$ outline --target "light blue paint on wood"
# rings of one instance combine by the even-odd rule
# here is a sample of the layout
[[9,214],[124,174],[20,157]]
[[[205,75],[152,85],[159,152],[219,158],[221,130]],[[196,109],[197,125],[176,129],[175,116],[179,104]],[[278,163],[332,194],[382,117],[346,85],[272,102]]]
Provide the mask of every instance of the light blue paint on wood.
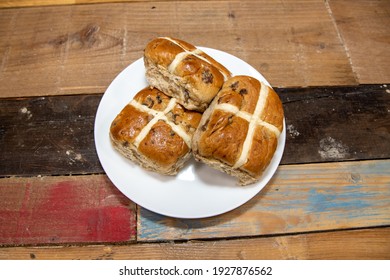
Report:
[[[326,169],[321,173],[322,164],[310,165],[308,169],[300,168],[288,168],[280,170],[276,181],[271,189],[259,194],[253,199],[234,211],[234,214],[227,214],[205,219],[191,220],[168,218],[141,208],[139,219],[140,224],[138,236],[140,240],[185,239],[190,235],[194,238],[206,238],[236,236],[238,231],[246,235],[257,235],[262,233],[266,225],[260,220],[273,215],[285,223],[285,232],[301,232],[308,229],[313,231],[317,227],[327,230],[327,226],[336,223],[342,228],[344,224],[360,226],[385,225],[390,223],[390,160],[373,161],[341,163],[339,169]],[[331,172],[335,172],[335,184],[330,183],[332,176]],[[317,183],[313,183],[314,176],[319,176]],[[247,218],[241,219],[241,214]],[[251,216],[245,215],[251,212]],[[290,218],[295,216],[295,220]]]
[[326,192],[318,191],[318,189],[310,189],[308,199],[309,202],[307,210],[310,212],[325,212],[342,210],[345,211],[353,211],[364,210],[361,208],[373,207],[372,203],[368,202],[366,198],[372,198],[375,194],[364,192],[350,192],[344,193],[330,192]]
[[159,231],[167,226],[164,225],[160,223],[168,218],[161,215],[147,210],[141,207],[140,208],[140,213],[141,213],[140,217],[142,217],[141,224],[142,225],[137,227],[137,232],[138,230],[137,236],[141,236],[142,238],[146,238],[150,240],[160,239],[159,238]]

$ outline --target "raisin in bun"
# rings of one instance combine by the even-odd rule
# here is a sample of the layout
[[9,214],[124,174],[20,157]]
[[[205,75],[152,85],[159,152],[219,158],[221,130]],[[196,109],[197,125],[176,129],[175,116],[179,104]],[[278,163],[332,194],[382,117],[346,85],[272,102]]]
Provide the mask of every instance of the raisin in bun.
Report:
[[203,162],[215,168],[238,178],[240,186],[253,183],[259,180],[263,172],[270,162],[276,150],[279,136],[282,132],[284,115],[281,101],[273,89],[253,78],[248,76],[237,76],[227,80],[223,87],[203,115],[200,123],[194,135],[192,144],[193,154],[196,160]]
[[193,134],[201,118],[200,113],[187,110],[177,103],[176,99],[167,96],[157,89],[153,88],[147,87],[136,94],[133,100],[123,108],[113,121],[110,128],[110,137],[114,147],[123,155],[146,169],[166,175],[175,175],[178,171],[191,156],[191,143]]
[[190,44],[184,41],[167,37],[161,37],[153,40],[148,43],[144,51],[144,62],[146,70],[146,76],[147,80],[150,85],[159,89],[168,95],[177,99],[179,103],[189,110],[204,111],[221,88],[225,80],[231,76],[231,73],[223,66],[201,50]]

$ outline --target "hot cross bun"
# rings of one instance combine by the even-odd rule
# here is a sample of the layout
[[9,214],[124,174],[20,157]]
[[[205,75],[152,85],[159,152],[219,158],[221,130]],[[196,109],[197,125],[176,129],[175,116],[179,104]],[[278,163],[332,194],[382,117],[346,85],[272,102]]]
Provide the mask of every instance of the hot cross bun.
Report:
[[193,137],[192,148],[195,159],[205,163],[216,169],[237,177],[241,186],[257,182],[265,169],[269,164],[275,152],[282,129],[284,116],[282,104],[276,92],[268,86],[254,78],[247,76],[235,76],[226,81],[223,87],[203,115],[200,123]]
[[177,100],[166,95],[156,88],[147,87],[136,94],[132,101],[123,108],[113,121],[110,128],[110,137],[114,147],[123,155],[146,169],[166,175],[175,175],[178,171],[191,156],[191,143],[193,135],[201,118],[201,114],[197,112],[187,110],[177,103]]
[[223,66],[201,50],[190,44],[181,40],[168,37],[161,37],[153,40],[148,43],[144,51],[144,61],[147,81],[150,85],[159,89],[169,96],[176,98],[179,103],[189,110],[195,110],[201,112],[205,110],[221,88],[225,80],[231,76],[231,73]]

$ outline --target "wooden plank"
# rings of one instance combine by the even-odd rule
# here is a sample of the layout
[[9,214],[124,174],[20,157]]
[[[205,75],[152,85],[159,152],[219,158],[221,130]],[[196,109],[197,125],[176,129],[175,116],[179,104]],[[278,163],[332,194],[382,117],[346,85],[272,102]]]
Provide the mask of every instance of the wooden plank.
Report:
[[283,163],[318,162],[336,161],[362,159],[389,159],[390,126],[390,85],[368,85],[358,87],[339,87],[317,88],[287,89],[276,89],[282,99],[286,118],[287,137]]
[[315,260],[322,259],[344,259],[349,260],[390,259],[390,228],[379,228],[341,231],[267,237],[263,238],[251,238],[230,240],[196,241],[180,243],[157,243],[118,245],[98,245],[57,247],[59,246],[41,247],[16,247],[0,248],[0,260],[26,260],[30,259],[39,260],[63,260],[76,259],[89,260],[93,259],[138,260],[157,260],[161,259],[170,260],[247,260],[266,259],[270,260],[281,259],[311,259]]
[[387,0],[377,0],[373,1],[369,0],[347,1],[346,0],[338,1],[329,0],[330,11],[332,15],[349,54],[353,70],[356,74],[359,83],[388,83],[390,80],[390,39],[389,35],[390,31],[390,2]]
[[96,152],[94,144],[94,120],[97,107],[101,97],[84,95],[80,96],[47,97],[24,99],[0,100],[0,165],[1,175],[5,176],[20,175],[25,176],[97,173],[102,171]]
[[137,1],[135,0],[62,0],[58,1],[54,0],[3,0],[1,1],[0,2],[0,8],[5,8],[26,7],[44,6],[61,5],[65,5],[86,4],[100,3],[121,2],[128,2]]
[[0,245],[46,244],[112,242],[131,241],[135,239],[136,230],[135,213],[135,205],[120,193],[104,175],[91,175],[87,176],[15,178],[6,178],[0,179],[0,234]]
[[256,196],[251,200],[237,209],[216,217],[192,220],[170,218],[153,213],[140,207],[138,209],[138,241],[147,241],[210,238],[219,238],[292,233],[390,225],[390,159],[380,161],[372,161],[295,165],[280,166],[270,183]]
[[[345,161],[359,159],[383,159],[390,158],[390,151],[387,146],[390,141],[390,112],[387,105],[390,101],[389,87],[381,85],[368,85],[356,87],[314,87],[299,89],[276,89],[282,100],[286,116],[287,138],[282,164],[289,164],[334,161]],[[16,99],[0,99],[0,176],[15,176],[58,175],[100,173],[104,172],[99,162],[95,149],[93,133],[95,114],[102,95],[77,95]]]
[[[73,5],[86,4],[107,3],[130,2],[140,2],[140,0],[57,0],[2,0],[0,3],[0,8],[4,8],[27,7],[45,6],[60,5]],[[144,2],[157,2],[154,0],[141,0]],[[164,1],[172,1],[170,0],[159,0],[159,2]],[[180,0],[183,1],[192,1],[190,0]],[[212,1],[217,1],[215,0],[209,0]],[[206,1],[208,0],[203,0]],[[222,1],[224,0],[219,0]]]
[[195,44],[223,50],[237,56],[246,61],[263,73],[268,80],[275,86],[344,85],[357,84],[346,53],[323,1],[319,0],[285,2],[275,1],[208,1],[204,3],[197,1],[138,2],[91,5],[55,6],[0,10],[0,34],[5,34],[0,39],[0,54],[1,58],[0,77],[0,97],[33,96],[91,93],[102,93],[118,73],[129,64],[142,56],[143,49],[147,42],[157,36],[167,35],[184,39]]
[[[0,86],[0,97],[17,96],[29,96],[57,94],[103,92],[112,80],[127,64],[127,52],[123,52],[122,46],[123,38],[118,38],[118,33],[122,34],[123,18],[120,14],[116,15],[116,20],[112,21],[101,9],[91,12],[89,16],[85,16],[86,10],[74,12],[71,5],[61,7],[49,7],[41,8],[0,10],[0,27],[3,23],[3,14],[10,18],[11,22],[4,22],[11,29],[9,36],[0,40],[5,42],[0,50],[2,61],[0,72],[0,81],[5,81],[9,85]],[[113,23],[120,25],[119,29],[111,27]],[[99,22],[103,27],[95,24],[92,22]]]

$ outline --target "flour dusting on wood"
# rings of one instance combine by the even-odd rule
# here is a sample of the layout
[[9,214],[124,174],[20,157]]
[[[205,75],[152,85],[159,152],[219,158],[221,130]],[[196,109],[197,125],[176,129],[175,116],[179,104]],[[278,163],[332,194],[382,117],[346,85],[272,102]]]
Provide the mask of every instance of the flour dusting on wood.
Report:
[[79,153],[75,153],[75,152],[71,150],[67,150],[66,153],[66,154],[68,157],[70,161],[69,160],[69,164],[71,164],[71,165],[77,161],[83,161],[83,158],[81,154]]
[[320,140],[320,148],[318,152],[322,158],[323,159],[340,159],[344,158],[349,154],[349,150],[347,146],[344,145],[341,141],[337,141],[337,140],[329,136]]
[[287,125],[287,130],[291,137],[294,138],[300,135],[300,133],[292,124],[288,124],[290,125]]
[[30,112],[26,107],[24,107],[20,109],[19,112],[27,117],[27,119],[30,119],[32,116],[31,110]]

